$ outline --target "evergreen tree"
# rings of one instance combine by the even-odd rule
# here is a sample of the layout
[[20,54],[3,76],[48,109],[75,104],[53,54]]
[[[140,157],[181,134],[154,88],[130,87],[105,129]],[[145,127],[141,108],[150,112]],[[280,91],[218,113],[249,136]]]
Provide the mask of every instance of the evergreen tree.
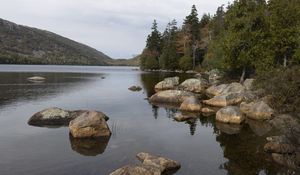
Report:
[[241,0],[237,1],[234,1],[232,5],[230,5],[228,11],[225,16],[226,34],[224,37],[222,48],[225,55],[225,62],[229,69],[242,69],[241,83],[244,79],[245,74],[247,68],[255,68],[256,66],[269,64],[272,57],[270,52],[265,52],[268,47],[270,39],[269,35],[268,26],[265,16],[266,8],[266,4],[265,0]]
[[178,28],[177,27],[177,23],[175,19],[168,23],[168,24],[163,36],[163,49],[162,54],[159,59],[160,67],[164,69],[174,70],[178,68],[178,55],[176,47],[177,37],[177,32]]
[[158,28],[156,20],[154,20],[152,28],[151,27],[152,31],[150,35],[148,35],[148,36],[146,44],[146,47],[141,56],[141,68],[142,70],[147,69],[159,69],[159,66],[158,59],[161,53],[162,49],[162,43],[161,34],[158,30]]
[[275,58],[276,62],[282,65],[287,66],[288,62],[292,60],[293,56],[299,47],[300,25],[300,0],[270,0],[268,7],[269,11],[270,25],[272,37],[273,47],[276,53]]

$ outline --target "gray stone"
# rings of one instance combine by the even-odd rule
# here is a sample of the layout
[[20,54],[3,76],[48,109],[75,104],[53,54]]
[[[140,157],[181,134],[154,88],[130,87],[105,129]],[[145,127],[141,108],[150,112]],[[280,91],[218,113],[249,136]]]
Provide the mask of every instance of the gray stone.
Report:
[[173,89],[177,86],[179,85],[179,77],[168,77],[170,78],[165,78],[164,80],[160,82],[155,85],[155,89],[156,91],[165,90]]
[[208,84],[207,84],[206,80],[202,79],[201,79],[191,78],[193,79],[188,79],[184,81],[184,82],[180,84],[180,88],[183,90],[192,92],[197,93],[202,93],[204,91]]

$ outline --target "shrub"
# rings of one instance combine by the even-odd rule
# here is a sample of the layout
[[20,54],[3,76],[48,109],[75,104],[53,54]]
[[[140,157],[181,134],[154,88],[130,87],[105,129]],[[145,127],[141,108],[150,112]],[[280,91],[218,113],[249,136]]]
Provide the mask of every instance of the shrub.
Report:
[[183,70],[191,70],[193,67],[193,60],[191,56],[187,55],[186,55],[182,57],[181,57],[179,61],[180,68]]
[[299,118],[300,108],[300,66],[299,65],[288,68],[278,68],[261,74],[257,76],[257,79],[255,83],[256,88],[262,88],[266,91],[264,95],[271,95],[272,100],[270,105],[275,109],[282,113],[285,112],[296,114]]

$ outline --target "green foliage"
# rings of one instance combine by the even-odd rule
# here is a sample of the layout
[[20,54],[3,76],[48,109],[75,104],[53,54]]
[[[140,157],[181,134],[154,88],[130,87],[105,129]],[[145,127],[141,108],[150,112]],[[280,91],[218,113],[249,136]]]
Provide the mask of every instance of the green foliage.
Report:
[[177,35],[178,31],[177,26],[176,27],[177,23],[176,20],[172,20],[172,22],[168,23],[168,24],[163,36],[163,50],[161,55],[159,59],[160,68],[169,70],[173,70],[178,69],[178,56],[176,48]]
[[158,30],[158,28],[156,20],[154,20],[152,28],[151,27],[152,31],[150,35],[148,35],[148,36],[146,44],[146,48],[152,51],[154,51],[160,53],[161,53],[162,47],[162,43],[161,34]]
[[154,51],[148,50],[150,49],[145,49],[141,55],[140,60],[141,58],[141,64],[140,66],[142,70],[151,69],[149,70],[154,70],[159,69],[158,57],[158,53]]
[[192,45],[199,40],[200,36],[200,24],[198,16],[198,13],[195,5],[193,5],[191,11],[190,15],[186,16],[185,21],[184,19],[184,24],[183,28],[186,32],[186,33],[190,39],[189,38],[191,46]]
[[192,61],[193,61],[192,57],[188,55],[184,55],[186,56],[181,57],[179,61],[179,64],[181,69],[186,71],[187,70],[191,70],[193,67]]
[[275,51],[275,60],[277,64],[284,65],[284,59],[291,61],[295,52],[300,45],[299,40],[300,32],[299,28],[300,24],[300,0],[270,0],[268,6],[270,26],[271,36],[272,34],[272,47]]
[[206,56],[205,54],[204,62],[203,60],[202,65],[205,69],[210,70],[215,68],[220,69],[225,69],[224,58],[224,54],[222,49],[221,48],[221,41],[220,43],[217,39],[216,41],[212,41],[209,45],[209,46]]

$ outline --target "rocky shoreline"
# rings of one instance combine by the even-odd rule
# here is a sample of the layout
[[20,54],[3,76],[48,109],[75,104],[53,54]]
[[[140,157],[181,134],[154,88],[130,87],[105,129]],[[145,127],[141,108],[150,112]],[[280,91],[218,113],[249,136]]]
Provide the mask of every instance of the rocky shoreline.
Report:
[[[263,145],[266,154],[270,154],[273,162],[292,169],[299,169],[300,165],[300,125],[298,120],[287,114],[278,114],[276,110],[271,108],[268,104],[268,99],[261,94],[262,90],[254,90],[253,85],[254,79],[248,79],[241,83],[234,82],[226,84],[221,84],[222,74],[218,70],[214,70],[201,74],[195,74],[194,78],[186,79],[181,84],[178,77],[169,77],[156,84],[154,88],[156,92],[149,98],[149,102],[156,106],[171,106],[179,110],[173,119],[180,122],[198,119],[199,115],[194,115],[200,113],[204,116],[209,117],[215,117],[216,127],[223,132],[231,135],[239,133],[243,125],[246,123],[263,136],[264,134],[273,129],[277,131],[278,135],[266,137],[267,144]],[[107,122],[110,119],[104,113],[96,111],[84,110],[70,111],[58,108],[49,108],[36,113],[29,119],[28,124],[35,126],[68,126],[72,148],[81,154],[88,155],[96,155],[103,152],[108,142],[111,132]],[[143,163],[140,165],[128,165],[114,171],[109,175],[123,175],[127,174],[134,175],[144,174],[148,175],[173,174],[181,167],[180,163],[171,159],[142,152],[137,154],[137,158]],[[97,139],[104,139],[104,147],[97,148]],[[90,148],[81,146],[81,143],[87,143],[87,141],[93,143],[94,146]],[[134,91],[140,91],[142,88],[138,86],[133,86],[128,89]],[[259,123],[263,129],[254,125],[251,123]]]
[[197,73],[194,78],[188,79],[179,85],[179,77],[169,77],[158,83],[155,87],[157,93],[150,97],[149,100],[154,105],[166,103],[177,107],[181,113],[175,115],[174,120],[181,122],[193,119],[199,117],[196,115],[186,115],[182,112],[198,112],[209,115],[205,116],[215,116],[218,128],[223,129],[229,133],[234,134],[239,131],[242,125],[247,122],[255,121],[263,125],[268,125],[268,132],[272,129],[279,131],[279,136],[266,137],[267,143],[264,147],[265,151],[270,154],[274,162],[292,169],[299,169],[300,165],[300,123],[293,117],[287,114],[279,114],[276,110],[271,108],[268,104],[268,98],[262,95],[263,89],[255,90],[253,88],[254,79],[246,79],[243,84],[236,82],[225,84],[221,84],[222,75],[217,69],[203,74]]

